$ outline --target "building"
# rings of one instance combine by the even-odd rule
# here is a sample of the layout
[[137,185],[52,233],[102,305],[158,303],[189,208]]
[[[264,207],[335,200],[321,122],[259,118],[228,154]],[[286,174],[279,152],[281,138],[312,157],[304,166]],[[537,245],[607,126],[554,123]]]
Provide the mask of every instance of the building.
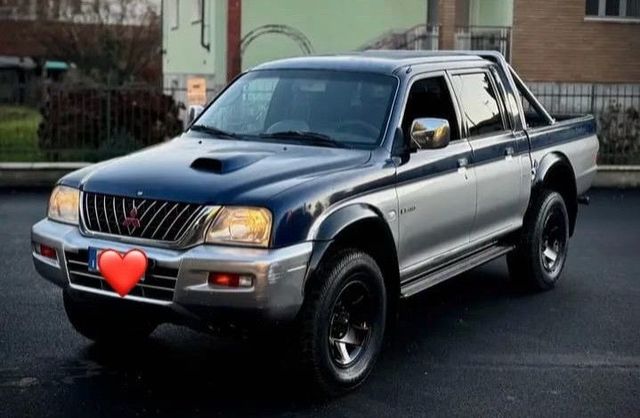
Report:
[[[163,0],[163,71],[165,88],[171,89],[178,98],[186,102],[189,80],[199,88],[206,88],[207,99],[239,72],[266,60],[297,55],[340,52],[371,48],[500,50],[534,90],[553,99],[573,91],[580,96],[570,111],[592,111],[598,90],[611,92],[612,82],[616,93],[624,90],[626,96],[640,97],[640,0],[323,0]],[[560,106],[568,99],[558,99],[551,106]]]
[[403,31],[424,23],[427,15],[427,5],[425,0],[402,0],[402,7],[398,7],[398,0],[326,0],[320,1],[298,0],[164,0],[162,4],[163,20],[163,71],[165,88],[173,90],[176,96],[185,100],[189,79],[203,79],[209,97],[238,73],[259,63],[272,59],[300,55],[330,53],[361,49],[374,40],[393,31]]

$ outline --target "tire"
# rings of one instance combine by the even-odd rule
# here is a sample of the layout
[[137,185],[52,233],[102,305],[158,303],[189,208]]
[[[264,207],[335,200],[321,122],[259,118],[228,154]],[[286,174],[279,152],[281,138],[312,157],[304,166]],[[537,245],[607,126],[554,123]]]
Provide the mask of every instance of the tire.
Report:
[[70,322],[77,332],[94,342],[106,345],[139,342],[143,340],[153,332],[159,323],[147,317],[137,316],[131,312],[116,306],[75,299],[66,288],[63,293],[64,307]]
[[334,396],[348,392],[363,383],[372,370],[381,350],[385,328],[387,301],[385,285],[382,273],[374,259],[364,252],[354,249],[346,249],[335,253],[322,262],[310,282],[298,320],[300,344],[300,361],[301,369],[310,382],[325,395]]
[[540,291],[552,289],[559,279],[565,264],[568,250],[569,236],[569,220],[566,205],[561,195],[554,191],[543,189],[533,195],[530,206],[525,216],[523,227],[517,240],[515,250],[506,256],[510,276],[515,282],[523,285],[530,289]]

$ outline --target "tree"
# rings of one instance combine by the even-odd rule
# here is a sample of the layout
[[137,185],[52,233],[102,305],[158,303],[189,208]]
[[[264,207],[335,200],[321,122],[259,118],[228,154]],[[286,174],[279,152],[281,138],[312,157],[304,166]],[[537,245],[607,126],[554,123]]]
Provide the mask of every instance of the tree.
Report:
[[47,59],[56,59],[74,64],[79,72],[97,82],[112,85],[120,85],[128,82],[158,78],[160,71],[161,49],[161,22],[156,3],[149,0],[34,0],[30,8],[22,8],[27,12],[32,12],[32,16],[41,24],[34,35],[47,53]]

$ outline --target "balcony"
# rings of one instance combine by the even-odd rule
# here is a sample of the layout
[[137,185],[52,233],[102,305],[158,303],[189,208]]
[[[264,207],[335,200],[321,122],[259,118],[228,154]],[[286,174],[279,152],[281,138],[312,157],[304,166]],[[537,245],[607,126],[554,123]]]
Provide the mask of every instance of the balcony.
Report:
[[509,63],[511,56],[511,27],[489,26],[466,26],[462,27],[457,27],[455,33],[455,50],[494,50],[503,54]]

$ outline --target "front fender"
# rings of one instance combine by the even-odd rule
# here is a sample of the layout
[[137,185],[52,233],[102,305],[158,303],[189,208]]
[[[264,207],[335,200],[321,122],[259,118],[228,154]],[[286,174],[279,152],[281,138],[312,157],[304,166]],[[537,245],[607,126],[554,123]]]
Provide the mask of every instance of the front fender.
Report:
[[310,259],[306,279],[312,276],[333,242],[344,231],[360,222],[370,220],[375,221],[379,225],[383,225],[387,233],[386,238],[394,242],[393,235],[383,215],[375,208],[369,205],[362,203],[354,203],[347,206],[342,207],[330,213],[326,216],[319,218],[309,231],[308,240],[314,241],[314,247]]

